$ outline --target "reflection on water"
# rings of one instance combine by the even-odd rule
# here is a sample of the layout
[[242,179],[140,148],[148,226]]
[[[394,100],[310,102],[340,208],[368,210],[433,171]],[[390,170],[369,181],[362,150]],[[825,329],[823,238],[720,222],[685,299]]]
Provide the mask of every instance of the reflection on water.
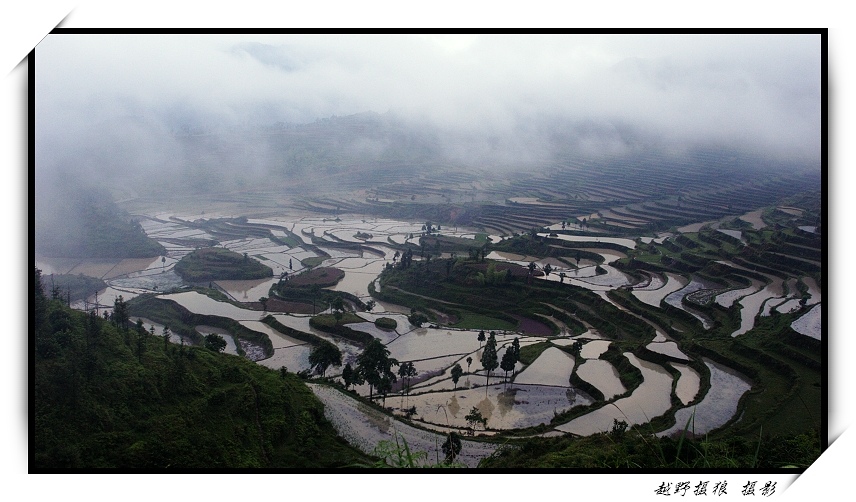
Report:
[[[353,399],[333,388],[309,383],[309,387],[323,403],[325,417],[332,423],[338,434],[364,452],[371,454],[381,440],[395,440],[394,434],[406,440],[411,451],[426,451],[432,459],[435,455],[444,458],[439,446],[445,439],[444,434],[419,429],[391,419],[377,411]],[[481,459],[493,453],[498,446],[489,443],[475,442],[462,439],[462,450],[456,460],[470,467],[476,467]],[[465,404],[462,409],[470,410]],[[441,423],[446,424],[444,419]]]
[[531,364],[519,374],[515,377],[515,383],[522,384],[532,384],[561,386],[565,387],[569,386],[569,378],[574,366],[574,357],[560,349],[556,347],[549,347]]
[[683,288],[689,282],[685,278],[677,274],[666,272],[667,282],[663,287],[653,290],[634,290],[632,293],[637,299],[649,305],[659,308],[662,300],[670,294]]
[[608,400],[617,395],[624,393],[626,390],[620,380],[618,370],[607,361],[596,359],[592,359],[584,362],[577,368],[577,376],[595,387],[604,395],[604,399]]
[[646,423],[652,419],[665,413],[671,407],[671,399],[672,377],[665,369],[656,364],[641,360],[631,353],[623,353],[633,365],[640,369],[644,380],[631,395],[573,420],[567,423],[556,427],[557,430],[582,435],[589,435],[610,430],[614,419],[626,422],[631,425]]
[[710,381],[712,386],[700,403],[692,407],[678,410],[675,414],[676,424],[669,429],[658,433],[658,436],[667,436],[683,431],[687,423],[691,418],[689,433],[705,434],[723,425],[735,415],[740,397],[752,387],[751,382],[743,375],[725,366],[707,359],[703,359],[711,373]]
[[686,404],[692,401],[697,394],[700,388],[700,375],[692,368],[684,364],[671,362],[670,364],[681,373],[676,386],[675,393],[682,403]]

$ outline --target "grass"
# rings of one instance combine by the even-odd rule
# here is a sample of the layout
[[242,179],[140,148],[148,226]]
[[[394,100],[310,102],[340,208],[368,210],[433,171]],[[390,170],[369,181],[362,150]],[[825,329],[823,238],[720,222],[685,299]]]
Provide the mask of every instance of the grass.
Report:
[[511,331],[516,330],[516,325],[504,320],[480,314],[470,313],[472,312],[460,311],[461,318],[453,327],[464,329],[506,330]]
[[308,257],[301,260],[301,264],[306,268],[312,268],[320,265],[326,258],[324,257]]

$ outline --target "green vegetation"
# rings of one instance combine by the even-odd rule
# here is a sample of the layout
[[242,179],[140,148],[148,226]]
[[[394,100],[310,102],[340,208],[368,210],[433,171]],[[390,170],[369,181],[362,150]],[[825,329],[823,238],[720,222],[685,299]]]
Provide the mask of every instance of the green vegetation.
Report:
[[520,468],[637,469],[641,468],[662,469],[690,468],[695,469],[779,469],[784,467],[807,468],[820,454],[818,431],[803,433],[749,438],[729,435],[717,439],[659,438],[644,431],[644,427],[627,430],[620,423],[609,432],[585,437],[535,438],[516,441],[502,448],[494,455],[482,461],[480,468]]
[[381,317],[376,319],[374,325],[380,329],[387,330],[391,331],[397,329],[397,320],[385,317]]
[[41,198],[36,198],[39,223],[35,229],[36,251],[45,256],[76,258],[134,258],[155,257],[165,255],[166,251],[162,245],[148,237],[138,221],[118,207],[106,191],[94,187],[76,188],[65,187],[55,193],[48,202],[41,202]]
[[[129,469],[249,468],[331,468],[371,461],[338,437],[324,417],[322,405],[300,379],[292,374],[273,371],[247,360],[198,347],[163,343],[160,337],[132,326],[125,328],[97,316],[68,309],[62,302],[49,300],[42,291],[38,270],[34,278],[34,325],[35,348],[33,362],[31,467],[37,470],[110,468]],[[130,316],[137,315],[131,305]]]
[[223,248],[202,248],[194,251],[184,256],[175,266],[175,272],[188,282],[204,282],[218,280],[246,280],[266,278],[273,276],[272,269],[249,257],[246,253],[242,255]]
[[62,299],[74,301],[86,298],[96,292],[104,289],[108,286],[103,280],[83,275],[61,274],[51,274],[44,277],[44,283],[49,291],[49,295],[54,299]]
[[352,313],[346,313],[338,320],[334,314],[324,314],[313,316],[308,323],[314,328],[361,344],[366,344],[375,339],[370,334],[347,327],[345,324],[366,321]]
[[193,313],[174,301],[161,298],[154,295],[139,295],[128,302],[130,310],[134,316],[140,316],[169,327],[172,332],[195,344],[200,344],[204,342],[202,335],[196,331],[195,326],[204,325],[225,329],[239,341],[236,345],[238,354],[243,355],[244,351],[241,345],[240,340],[261,348],[265,357],[270,357],[273,353],[272,343],[266,334],[249,329],[231,318]]
[[308,257],[301,260],[301,264],[306,268],[311,268],[319,266],[327,257]]

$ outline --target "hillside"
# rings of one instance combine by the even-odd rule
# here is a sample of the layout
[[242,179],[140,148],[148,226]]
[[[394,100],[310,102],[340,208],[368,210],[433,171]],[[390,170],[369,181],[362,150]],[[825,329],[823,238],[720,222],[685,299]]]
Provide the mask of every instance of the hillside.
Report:
[[33,364],[30,459],[30,471],[103,468],[136,469],[243,468],[325,468],[346,466],[366,458],[338,437],[323,416],[323,406],[297,376],[269,370],[243,358],[217,353],[205,348],[172,344],[129,322],[127,329],[108,320],[69,309],[60,302],[49,300],[42,291],[40,272],[35,270],[34,324],[35,344]]
[[145,258],[166,255],[166,250],[162,245],[148,237],[139,223],[115,204],[110,194],[103,190],[91,187],[71,187],[65,190],[55,188],[36,197],[36,216],[37,222],[35,236],[36,252],[44,256],[72,258]]
[[203,248],[190,253],[182,258],[175,266],[175,272],[185,280],[191,282],[222,280],[245,280],[267,278],[273,275],[272,269],[247,256],[222,248]]

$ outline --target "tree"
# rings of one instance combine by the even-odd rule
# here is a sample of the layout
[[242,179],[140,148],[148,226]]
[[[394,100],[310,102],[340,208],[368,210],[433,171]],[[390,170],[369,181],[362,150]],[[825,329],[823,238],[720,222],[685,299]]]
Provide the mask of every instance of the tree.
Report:
[[168,348],[168,344],[170,339],[170,330],[168,326],[164,326],[162,333],[162,337],[164,341],[164,350],[165,352]]
[[261,296],[259,300],[263,307],[263,312],[267,312],[267,306],[268,298],[264,296]]
[[560,283],[563,283],[564,279],[566,278],[566,276],[565,272],[560,272],[559,275],[560,279]]
[[324,376],[328,367],[332,365],[335,366],[341,366],[342,360],[342,354],[338,347],[331,343],[325,340],[318,345],[314,347],[312,351],[309,355],[309,359],[310,367],[316,372]]
[[503,356],[500,364],[500,368],[505,372],[505,382],[507,386],[507,376],[508,372],[513,370],[515,366],[516,361],[513,348],[507,348]]
[[482,424],[482,428],[486,428],[487,419],[483,417],[479,409],[474,406],[469,413],[469,414],[464,417],[466,421],[470,424],[470,429],[475,429],[476,424]]
[[342,378],[344,382],[346,390],[352,385],[357,385],[362,383],[357,372],[352,367],[350,363],[347,363],[344,368],[342,374]]
[[455,386],[454,390],[456,390],[456,387],[459,380],[463,373],[462,366],[461,368],[460,364],[455,364],[451,371],[451,375],[453,382]]
[[358,356],[356,370],[360,378],[370,385],[370,400],[373,396],[373,390],[379,387],[385,375],[391,384],[397,380],[395,375],[391,370],[392,366],[399,366],[398,360],[389,357],[390,351],[379,339],[374,338],[366,346],[363,352]]
[[467,356],[466,360],[468,367],[467,373],[468,372],[469,374],[470,370],[470,366],[472,362],[472,357]]
[[215,352],[224,352],[227,345],[227,343],[223,337],[217,334],[213,333],[205,336],[204,343],[204,347]]
[[137,337],[136,344],[136,348],[138,359],[141,363],[142,355],[145,350],[145,346],[146,338],[149,333],[144,327],[142,319],[138,319],[136,325]]
[[122,295],[120,295],[114,300],[113,319],[117,327],[121,328],[125,332],[127,329],[127,325],[130,318],[130,313],[127,304],[124,300]]
[[577,357],[579,357],[583,346],[583,344],[580,340],[576,340],[571,346],[570,350],[573,355]]
[[398,375],[404,379],[406,392],[409,396],[410,385],[410,381],[412,377],[416,376],[417,372],[412,362],[405,362],[400,365]]
[[552,267],[549,263],[545,265],[543,269],[545,273],[545,276],[548,277],[552,271]]
[[480,343],[480,349],[482,345],[482,344],[486,339],[484,330],[481,330],[479,333],[477,338]]
[[486,396],[487,394],[487,388],[489,384],[489,380],[490,372],[496,369],[499,365],[498,357],[496,349],[496,344],[495,333],[491,332],[484,349],[481,360],[481,364],[486,371]]
[[455,432],[450,432],[448,437],[441,447],[445,457],[445,463],[452,463],[454,460],[460,453],[462,449],[462,444],[460,439]]

